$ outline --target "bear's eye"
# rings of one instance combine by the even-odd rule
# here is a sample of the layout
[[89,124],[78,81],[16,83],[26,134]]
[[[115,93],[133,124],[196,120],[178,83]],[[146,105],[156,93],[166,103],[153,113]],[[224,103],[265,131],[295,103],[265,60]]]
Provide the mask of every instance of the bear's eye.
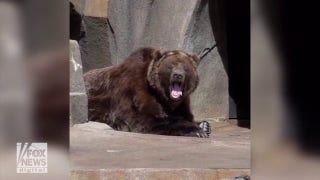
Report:
[[168,69],[172,69],[173,67],[173,65],[172,64],[168,64],[167,67]]
[[183,67],[186,72],[190,71],[189,70],[188,66],[186,65],[183,66]]

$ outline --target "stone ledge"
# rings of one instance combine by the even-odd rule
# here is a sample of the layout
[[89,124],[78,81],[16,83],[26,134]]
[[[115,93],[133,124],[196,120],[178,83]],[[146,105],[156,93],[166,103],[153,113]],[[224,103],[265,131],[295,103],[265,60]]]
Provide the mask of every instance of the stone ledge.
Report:
[[71,166],[73,170],[90,170],[126,168],[171,168],[175,169],[187,168],[210,169],[250,169],[250,130],[231,125],[226,124],[213,130],[213,135],[209,138],[196,138],[190,137],[168,136],[122,132],[113,130],[108,126],[104,124],[95,122],[89,122],[71,127],[70,132],[70,150]]
[[133,169],[109,169],[87,170],[73,170],[71,173],[71,180],[84,180],[88,179],[92,180],[99,179],[109,180],[118,179],[128,179],[151,180],[168,180],[172,179],[179,180],[189,180],[200,179],[207,180],[205,179],[215,180],[219,180],[227,178],[233,178],[237,176],[244,175],[250,175],[250,169],[191,169],[187,168],[173,169],[149,168],[135,168]]

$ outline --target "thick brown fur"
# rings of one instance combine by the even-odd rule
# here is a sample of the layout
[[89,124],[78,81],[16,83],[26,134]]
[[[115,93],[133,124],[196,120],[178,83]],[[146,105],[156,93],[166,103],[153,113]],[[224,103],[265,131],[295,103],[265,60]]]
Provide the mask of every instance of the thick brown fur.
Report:
[[[200,124],[194,121],[190,108],[190,100],[189,95],[196,89],[199,80],[196,67],[197,68],[199,61],[199,57],[180,51],[169,51],[163,52],[153,48],[141,48],[131,54],[123,63],[109,67],[89,71],[84,76],[89,101],[89,120],[102,122],[109,125],[116,130],[145,133],[188,136],[209,137],[210,129],[208,123],[205,124],[207,129],[198,126]],[[183,95],[178,101],[171,98],[169,88],[173,70],[178,68],[183,76]]]

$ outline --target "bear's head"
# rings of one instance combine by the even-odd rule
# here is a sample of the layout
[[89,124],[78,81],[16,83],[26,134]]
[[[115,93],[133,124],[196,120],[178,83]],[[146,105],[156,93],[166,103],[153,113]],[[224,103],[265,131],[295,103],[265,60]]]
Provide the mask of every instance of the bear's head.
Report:
[[154,57],[149,66],[148,73],[148,80],[151,87],[155,89],[166,101],[175,102],[181,101],[186,97],[187,97],[195,90],[198,85],[199,79],[197,71],[197,67],[200,61],[196,55],[192,55],[182,51],[168,51],[164,52],[156,51]]

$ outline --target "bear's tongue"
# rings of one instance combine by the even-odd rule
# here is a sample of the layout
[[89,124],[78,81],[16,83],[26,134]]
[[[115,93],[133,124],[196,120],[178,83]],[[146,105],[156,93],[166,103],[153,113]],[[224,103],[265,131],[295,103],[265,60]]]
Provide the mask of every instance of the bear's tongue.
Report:
[[180,98],[178,97],[182,96],[182,90],[179,84],[177,83],[173,83],[173,87],[171,91],[171,96],[174,98]]

